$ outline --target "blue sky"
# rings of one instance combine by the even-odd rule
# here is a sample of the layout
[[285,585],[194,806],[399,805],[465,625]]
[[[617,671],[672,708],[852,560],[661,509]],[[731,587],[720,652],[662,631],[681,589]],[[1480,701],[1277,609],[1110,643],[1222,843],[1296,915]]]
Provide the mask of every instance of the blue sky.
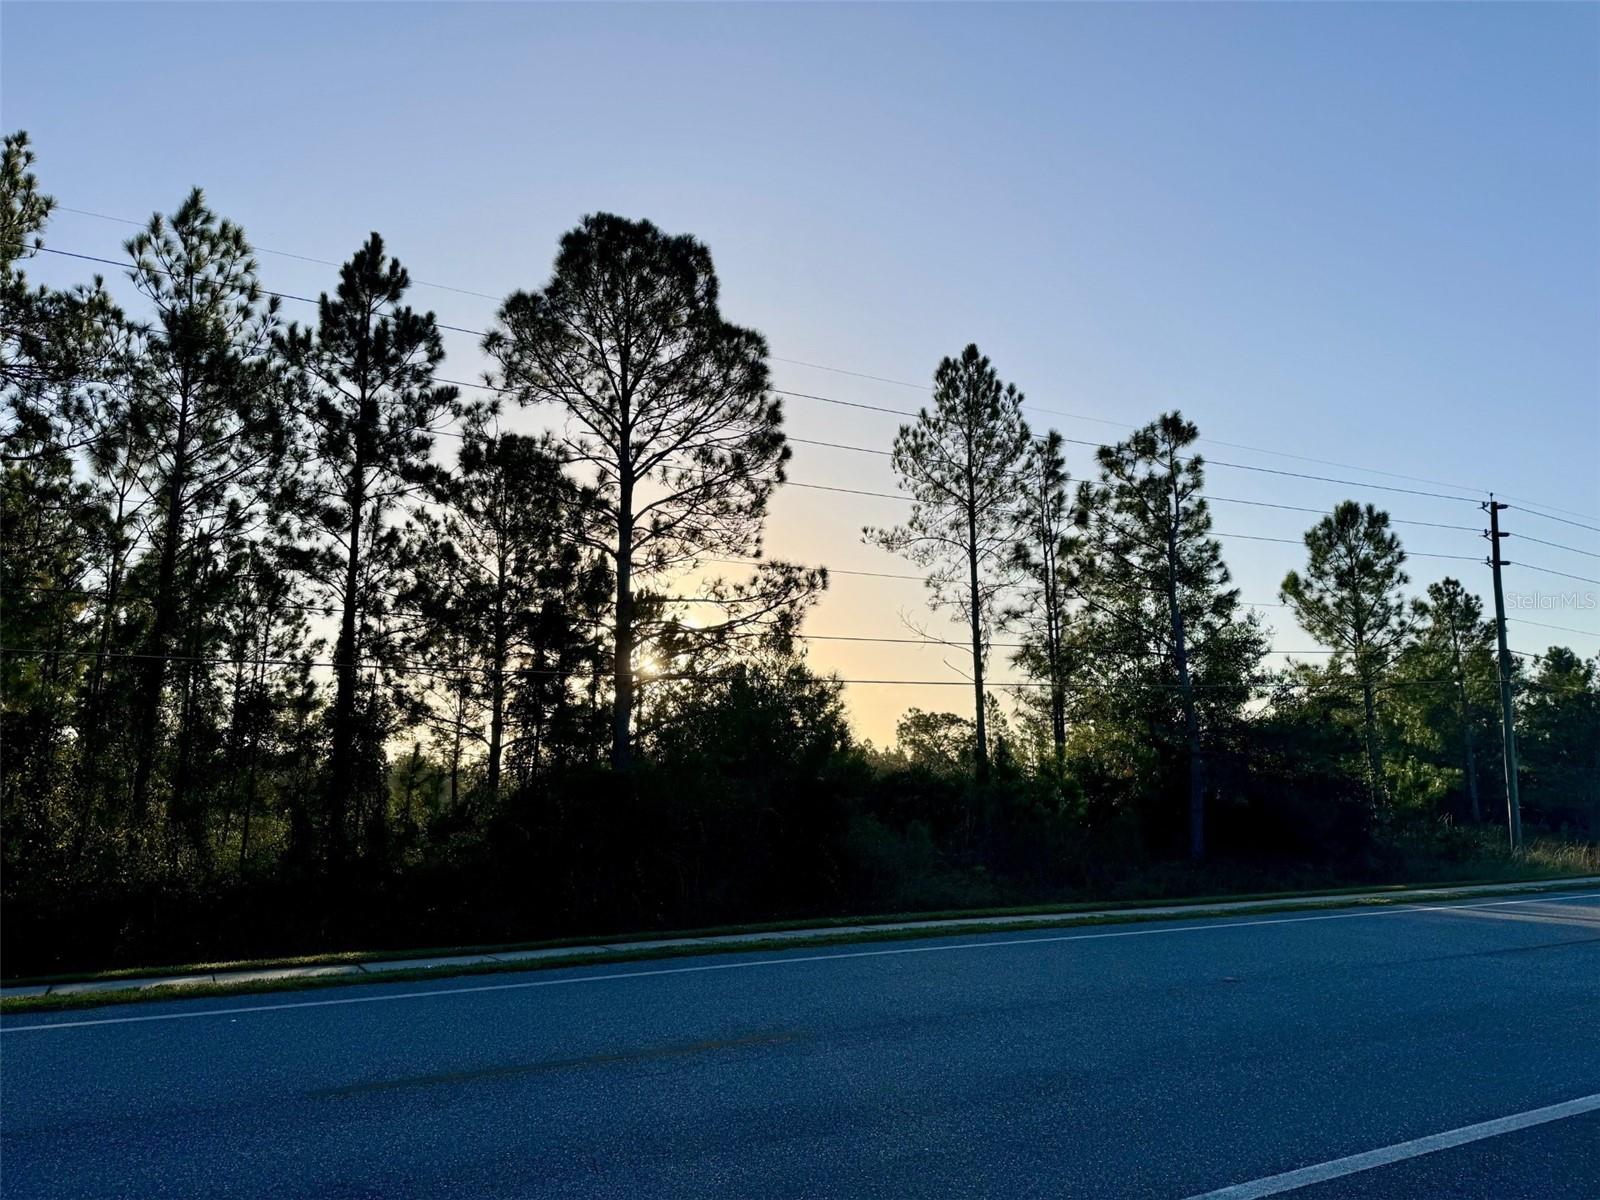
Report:
[[[728,317],[766,332],[777,357],[922,384],[941,356],[975,340],[1034,403],[1033,421],[1079,439],[1104,439],[1175,406],[1199,423],[1212,459],[1427,490],[1455,490],[1244,450],[1257,447],[1502,492],[1600,526],[1600,6],[1571,4],[894,6],[100,5],[6,3],[0,11],[0,122],[33,134],[43,186],[67,206],[139,219],[198,184],[263,247],[338,260],[375,228],[419,278],[495,295],[544,282],[559,234],[587,211],[607,209],[701,236],[716,255]],[[790,488],[775,502],[769,552],[850,569],[907,570],[859,540],[859,526],[894,519],[896,502]],[[1209,482],[1217,496],[1325,508],[1350,494],[1387,505],[1398,518],[1479,526],[1474,505],[1216,467]],[[813,632],[903,636],[922,599],[915,582],[841,577],[808,626]],[[1512,645],[1600,650],[1600,610],[1558,596],[1596,585],[1512,571],[1507,588],[1559,597],[1531,619],[1594,633],[1515,627]],[[956,679],[938,648],[820,646],[813,661],[852,676]],[[887,448],[895,418],[796,398],[787,410],[794,435]],[[777,361],[779,387],[860,402],[914,408],[920,390]],[[873,455],[797,446],[795,480],[888,490],[888,462]],[[1236,538],[1223,543],[1247,599],[1272,602],[1298,547]],[[962,690],[858,688],[851,694],[866,733],[882,740],[906,703],[966,710]],[[125,226],[62,212],[49,230],[50,245],[115,257]],[[1296,539],[1312,515],[1218,502],[1218,529]],[[263,254],[266,286],[309,295],[332,284],[328,267]],[[419,287],[444,322],[477,329],[492,319],[493,300]],[[1595,553],[1600,534],[1523,513],[1506,514],[1507,528]],[[1401,526],[1409,549],[1481,558],[1484,544],[1469,533]],[[1509,557],[1599,579],[1600,558],[1512,542]],[[1452,571],[1487,595],[1487,567],[1415,558],[1417,586]],[[482,365],[471,338],[452,334],[450,375],[474,379]],[[1313,645],[1281,610],[1265,609],[1282,649]],[[65,282],[74,268],[44,259],[37,277]]]

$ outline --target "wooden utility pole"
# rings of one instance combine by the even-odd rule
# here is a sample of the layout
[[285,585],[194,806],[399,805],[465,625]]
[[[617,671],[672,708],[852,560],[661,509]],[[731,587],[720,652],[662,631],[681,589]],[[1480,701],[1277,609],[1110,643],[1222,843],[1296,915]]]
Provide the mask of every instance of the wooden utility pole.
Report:
[[1491,492],[1489,500],[1482,505],[1490,515],[1490,529],[1487,534],[1491,547],[1488,563],[1492,568],[1499,670],[1499,687],[1501,704],[1509,837],[1513,853],[1521,850],[1522,838],[1512,682],[1512,660],[1508,648],[1501,568],[1509,563],[1502,559],[1499,550],[1500,540],[1508,535],[1499,531],[1498,512],[1506,508],[1506,504],[1495,501]]

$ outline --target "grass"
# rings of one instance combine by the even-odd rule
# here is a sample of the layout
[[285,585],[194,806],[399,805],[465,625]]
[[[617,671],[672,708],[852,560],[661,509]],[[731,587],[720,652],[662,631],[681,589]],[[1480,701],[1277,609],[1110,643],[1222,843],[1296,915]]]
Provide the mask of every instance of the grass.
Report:
[[1539,882],[1586,874],[1600,874],[1600,862],[1576,861],[1569,864],[1542,863],[1537,867],[1439,881],[1354,885],[1329,888],[1243,891],[1011,906],[924,910],[730,924],[684,929],[596,934],[514,942],[334,951],[295,956],[273,956],[176,964],[132,966],[97,971],[5,978],[4,986],[33,986],[95,981],[280,968],[357,965],[366,962],[583,947],[616,942],[640,942],[771,933],[922,921],[959,921],[1001,917],[1054,916],[1168,906],[1298,899],[1410,891],[1516,882]]
[[[556,969],[573,966],[614,964],[641,960],[794,949],[796,941],[764,938],[762,934],[797,928],[827,928],[864,922],[839,918],[829,922],[788,922],[700,931],[679,936],[751,935],[738,941],[711,945],[642,946],[626,949],[554,956],[529,962],[468,964],[446,968],[402,968],[375,974],[216,982],[180,982],[154,987],[116,989],[84,994],[0,998],[0,1015],[41,1013],[136,1002],[262,994],[323,988]],[[1174,902],[1146,901],[1079,916],[1089,905],[972,911],[956,914],[918,914],[874,920],[956,920],[932,929],[869,928],[824,932],[803,941],[805,948],[1017,931],[1138,923],[1174,919],[1171,915],[1139,910]],[[1497,894],[1480,880],[1461,885],[1436,884],[1334,889],[1310,894],[1210,897],[1184,903],[1195,905],[1181,919],[1237,915],[1232,910],[1205,905],[1259,899],[1266,902],[1251,915],[1332,907],[1343,896],[1361,895],[1356,904],[1377,907],[1405,904],[1412,894],[1452,886],[1465,887],[1452,900]],[[374,952],[225,964],[227,969],[267,968],[272,965],[340,965],[381,957],[390,962],[429,953],[417,950],[408,955],[384,956]],[[558,948],[579,943],[567,938],[561,942],[487,948],[452,947],[454,954],[530,948]],[[1559,883],[1560,877],[1538,876],[1515,881],[1535,885]],[[128,978],[130,973],[121,970],[87,978]],[[1037,914],[1039,919],[996,922],[994,916],[1025,917]]]

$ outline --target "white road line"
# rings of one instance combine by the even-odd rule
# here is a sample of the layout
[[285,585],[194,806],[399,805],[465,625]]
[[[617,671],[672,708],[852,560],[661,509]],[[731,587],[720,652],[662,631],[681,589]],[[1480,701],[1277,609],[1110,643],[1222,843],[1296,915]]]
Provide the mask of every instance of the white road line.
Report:
[[[1423,912],[1450,912],[1521,904],[1600,900],[1600,892],[1584,892],[1561,895],[1541,895],[1518,899],[1497,899],[1473,903],[1399,906],[1275,919],[1231,920],[1204,925],[1181,925],[994,940],[943,945],[924,945],[683,966],[428,990],[153,1014],[18,1025],[0,1024],[0,1034],[47,1031],[125,1024],[171,1021],[301,1009],[458,996],[633,979],[869,958],[996,948],[1237,929],[1344,919],[1369,918]],[[731,946],[726,953],[741,953]]]
[[1600,1110],[1600,1092],[1564,1102],[1443,1132],[1189,1197],[1185,1200],[1259,1200],[1334,1179],[1535,1126]]

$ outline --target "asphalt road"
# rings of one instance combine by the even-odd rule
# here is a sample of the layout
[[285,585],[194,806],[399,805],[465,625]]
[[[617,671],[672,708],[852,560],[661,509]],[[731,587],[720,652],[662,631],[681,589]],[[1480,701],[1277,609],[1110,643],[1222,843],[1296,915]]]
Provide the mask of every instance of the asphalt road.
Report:
[[1588,1108],[1450,1148],[1277,1192],[1270,1183],[1232,1193],[1322,1199],[1600,1197],[1600,892],[1566,898],[1466,902],[1427,910],[1352,910],[865,945],[86,1010],[0,1022],[0,1192],[6,1197],[973,1196],[1186,1198],[1577,1100]]

